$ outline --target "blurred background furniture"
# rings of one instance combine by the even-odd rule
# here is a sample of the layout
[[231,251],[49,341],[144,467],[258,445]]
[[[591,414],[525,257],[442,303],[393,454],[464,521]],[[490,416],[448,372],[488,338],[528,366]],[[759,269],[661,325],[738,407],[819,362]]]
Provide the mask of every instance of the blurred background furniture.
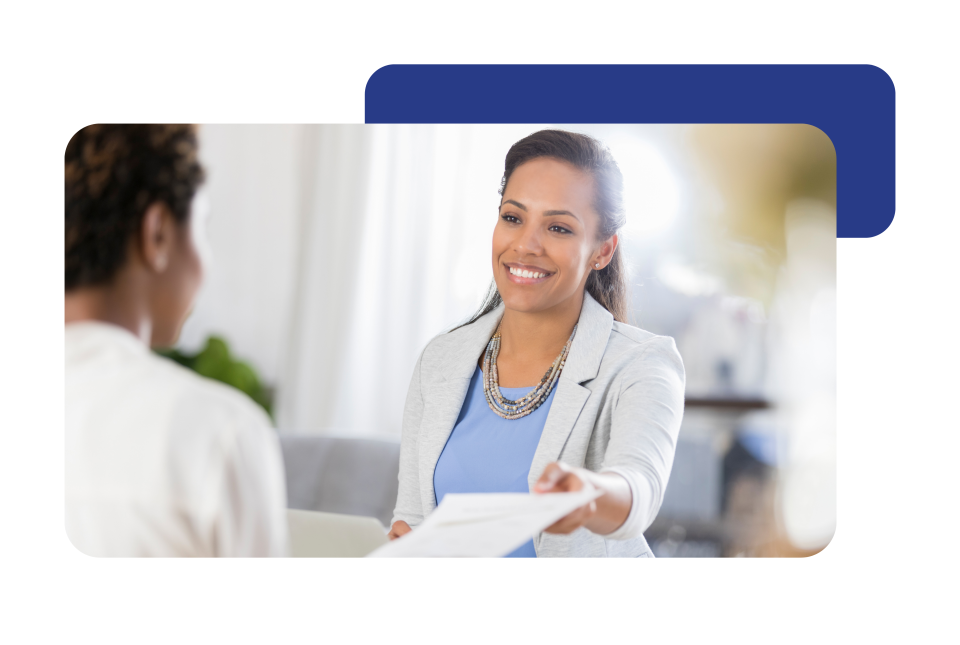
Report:
[[389,527],[396,501],[398,488],[399,442],[386,440],[344,438],[325,436],[281,436],[280,440],[286,474],[288,509],[294,509],[373,517],[378,519],[385,527]]
[[769,417],[756,413],[771,408],[766,400],[729,397],[703,398],[687,396],[684,421],[680,431],[672,472],[659,513],[645,535],[656,557],[703,557],[771,555],[773,550],[771,522],[774,514],[773,494],[775,456],[771,450],[774,440],[767,425]]
[[[692,424],[681,430],[671,476],[659,514],[645,534],[657,557],[714,557],[754,551],[757,545],[745,543],[743,526],[754,524],[758,519],[751,517],[761,505],[737,501],[744,495],[741,475],[755,477],[758,486],[766,484],[767,479],[742,466],[751,458],[736,438],[735,429],[739,410],[730,409],[728,426],[712,429],[705,434],[699,431],[696,417],[690,411],[703,406],[688,400]],[[377,518],[386,529],[390,526],[398,488],[399,441],[319,436],[280,436],[285,468],[289,509]]]
[[385,530],[380,521],[371,517],[362,517],[351,515],[288,509],[287,518],[291,557],[364,557],[388,541]]

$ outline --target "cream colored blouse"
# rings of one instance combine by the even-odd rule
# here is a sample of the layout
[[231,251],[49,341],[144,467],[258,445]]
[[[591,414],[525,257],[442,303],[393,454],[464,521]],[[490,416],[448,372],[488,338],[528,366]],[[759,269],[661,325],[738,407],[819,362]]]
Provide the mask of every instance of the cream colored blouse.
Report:
[[279,556],[287,554],[283,465],[278,442],[267,415],[242,393],[200,376],[150,352],[136,337],[120,327],[98,322],[84,322],[65,325],[65,390],[66,444],[65,477],[66,531],[75,548],[92,556]]

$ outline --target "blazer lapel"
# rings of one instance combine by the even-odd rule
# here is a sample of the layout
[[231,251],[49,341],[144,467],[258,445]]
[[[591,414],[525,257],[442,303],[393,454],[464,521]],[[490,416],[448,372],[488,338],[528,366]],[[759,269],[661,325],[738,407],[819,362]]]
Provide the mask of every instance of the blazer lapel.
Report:
[[541,436],[540,441],[534,455],[528,477],[528,484],[530,491],[541,475],[546,465],[557,460],[590,394],[588,389],[573,381],[565,379],[561,375]]
[[424,393],[424,399],[431,402],[425,408],[420,430],[419,449],[419,468],[420,486],[424,515],[428,514],[437,506],[433,478],[436,464],[454,427],[470,384],[470,378],[457,378],[437,383]]
[[440,351],[444,354],[437,380],[423,388],[422,395],[426,403],[419,433],[419,471],[423,510],[425,516],[437,506],[433,478],[436,464],[457,421],[479,358],[502,317],[503,309],[502,303],[498,308],[482,317],[472,324],[449,333],[445,338],[446,344]]
[[613,316],[589,294],[585,293],[576,335],[558,384],[531,467],[528,479],[530,491],[548,464],[558,459],[591,393],[589,389],[580,384],[596,377],[613,325]]

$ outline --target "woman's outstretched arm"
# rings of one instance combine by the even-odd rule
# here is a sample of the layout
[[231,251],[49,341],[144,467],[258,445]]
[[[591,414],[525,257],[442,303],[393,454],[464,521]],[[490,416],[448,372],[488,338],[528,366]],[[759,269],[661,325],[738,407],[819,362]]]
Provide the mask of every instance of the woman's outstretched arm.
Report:
[[547,466],[533,492],[557,492],[578,490],[591,485],[604,490],[604,494],[593,502],[580,508],[546,530],[555,533],[568,533],[582,526],[609,539],[630,539],[640,536],[653,521],[661,505],[672,465],[683,410],[685,377],[682,361],[671,338],[659,337],[650,340],[637,360],[624,371],[612,418],[609,441],[600,473],[555,462]]

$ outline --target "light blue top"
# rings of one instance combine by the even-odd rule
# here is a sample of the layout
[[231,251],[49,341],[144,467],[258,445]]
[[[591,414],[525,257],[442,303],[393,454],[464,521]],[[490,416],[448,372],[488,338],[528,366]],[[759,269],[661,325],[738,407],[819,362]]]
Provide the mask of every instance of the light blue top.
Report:
[[[434,485],[436,500],[439,505],[446,493],[474,493],[529,492],[528,477],[533,459],[556,391],[556,386],[546,400],[537,410],[520,419],[506,420],[494,413],[487,403],[484,395],[482,370],[476,367],[457,421],[438,460],[434,473]],[[501,388],[500,391],[506,399],[517,400],[530,392],[534,387],[516,388]],[[537,557],[532,539],[511,553],[506,557]]]

